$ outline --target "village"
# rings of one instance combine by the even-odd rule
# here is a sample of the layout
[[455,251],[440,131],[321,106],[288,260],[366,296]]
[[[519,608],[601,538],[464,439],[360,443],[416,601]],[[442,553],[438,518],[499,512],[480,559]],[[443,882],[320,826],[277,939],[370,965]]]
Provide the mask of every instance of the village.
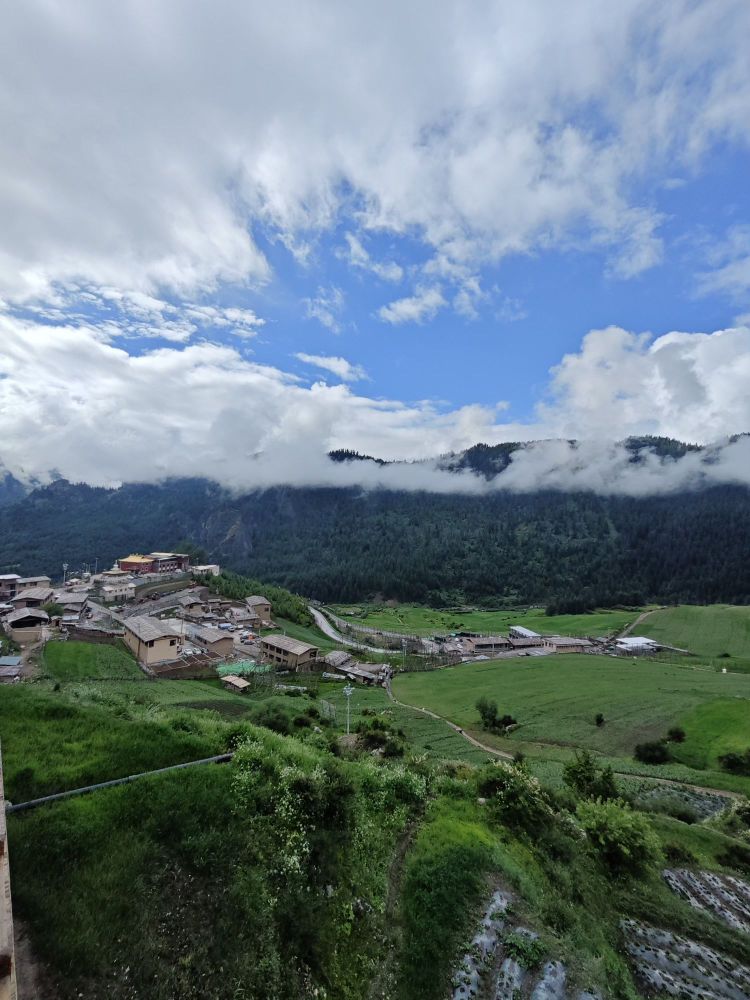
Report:
[[234,601],[211,591],[210,581],[222,572],[217,564],[192,565],[187,554],[162,551],[121,557],[110,570],[70,576],[55,584],[49,576],[0,575],[0,622],[11,652],[0,657],[0,683],[11,683],[22,678],[24,657],[52,638],[112,644],[122,640],[147,676],[166,679],[194,679],[220,675],[226,688],[242,693],[263,675],[317,672],[325,679],[385,686],[408,654],[433,667],[481,660],[566,653],[606,653],[631,656],[653,654],[663,647],[650,638],[636,636],[604,637],[545,635],[520,625],[511,626],[505,635],[486,635],[470,631],[421,637],[357,625],[311,603],[310,610],[319,631],[342,647],[326,652],[313,644],[283,633],[274,620],[272,602],[259,593]]

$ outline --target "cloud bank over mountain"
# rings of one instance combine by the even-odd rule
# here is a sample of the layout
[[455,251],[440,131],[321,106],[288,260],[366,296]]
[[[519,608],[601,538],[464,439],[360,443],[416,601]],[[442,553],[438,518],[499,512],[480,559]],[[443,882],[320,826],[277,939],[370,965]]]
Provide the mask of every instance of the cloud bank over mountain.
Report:
[[[745,439],[726,446],[710,464],[692,453],[677,461],[650,459],[634,466],[627,451],[612,443],[630,435],[653,434],[706,444],[750,427],[750,329],[743,327],[706,334],[674,333],[654,340],[613,327],[588,333],[576,354],[567,355],[551,373],[544,401],[530,422],[504,420],[504,406],[442,409],[429,402],[408,404],[356,394],[347,384],[303,383],[297,376],[247,359],[237,348],[208,343],[164,347],[133,357],[98,330],[80,326],[49,327],[0,315],[0,411],[4,416],[0,459],[17,477],[45,480],[53,470],[71,480],[109,486],[124,481],[157,481],[172,476],[204,476],[239,489],[279,485],[351,485],[444,491],[551,488],[640,493],[691,487],[704,482],[750,482],[750,455]],[[564,438],[582,440],[575,449],[563,440],[548,440],[516,455],[509,469],[491,485],[469,474],[450,474],[429,463],[376,466],[371,463],[331,463],[326,452],[343,447],[406,463],[462,450],[476,443]],[[345,358],[328,359],[321,361],[347,375]]]

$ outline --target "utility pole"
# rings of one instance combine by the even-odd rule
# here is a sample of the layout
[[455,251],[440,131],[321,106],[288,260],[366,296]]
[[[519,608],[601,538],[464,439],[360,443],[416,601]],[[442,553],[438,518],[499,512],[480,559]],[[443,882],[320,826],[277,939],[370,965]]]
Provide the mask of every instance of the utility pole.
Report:
[[350,700],[354,690],[350,684],[348,684],[343,688],[343,693],[347,700],[346,734],[350,735]]

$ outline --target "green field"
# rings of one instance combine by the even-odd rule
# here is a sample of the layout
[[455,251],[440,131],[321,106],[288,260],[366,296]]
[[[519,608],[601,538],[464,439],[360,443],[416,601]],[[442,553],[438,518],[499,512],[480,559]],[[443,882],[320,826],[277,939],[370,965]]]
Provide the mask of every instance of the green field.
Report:
[[606,635],[620,630],[635,621],[639,611],[599,610],[587,614],[546,616],[542,608],[525,611],[437,610],[417,605],[402,604],[392,607],[381,605],[331,606],[331,610],[353,624],[362,624],[373,628],[419,635],[460,631],[474,631],[482,633],[505,633],[511,625],[521,625],[542,633],[568,635],[595,636]]
[[[356,686],[351,697],[350,712],[350,723],[352,731],[364,717],[363,711],[375,712],[398,728],[402,729],[411,748],[418,753],[425,753],[431,757],[481,764],[487,761],[490,755],[471,745],[463,737],[441,721],[392,703],[382,688]],[[343,694],[343,684],[331,682],[323,684],[319,687],[320,697],[335,708],[335,727],[342,732],[346,729],[346,700]]]
[[725,667],[729,670],[750,670],[750,607],[722,605],[698,606],[686,605],[654,611],[637,628],[637,632],[669,645],[687,649],[702,661],[718,668]]
[[147,679],[130,653],[119,647],[70,641],[60,642],[53,641],[45,644],[43,658],[44,671],[57,681],[63,682],[96,679]]
[[[697,766],[715,765],[716,749],[700,754],[700,746],[717,738],[725,726],[732,726],[733,739],[750,746],[750,734],[741,719],[750,712],[750,678],[743,674],[718,674],[712,670],[684,664],[577,655],[556,655],[467,664],[437,671],[399,675],[394,681],[394,695],[408,704],[431,709],[467,729],[480,730],[475,703],[482,694],[496,700],[502,714],[508,712],[518,719],[519,726],[506,741],[493,741],[512,749],[513,745],[538,743],[564,748],[585,747],[613,757],[630,757],[636,743],[663,737],[670,726],[682,724],[689,739],[675,754],[677,761]],[[595,726],[595,715],[603,712],[606,722],[602,727]],[[710,718],[715,736],[705,735],[706,720]]]

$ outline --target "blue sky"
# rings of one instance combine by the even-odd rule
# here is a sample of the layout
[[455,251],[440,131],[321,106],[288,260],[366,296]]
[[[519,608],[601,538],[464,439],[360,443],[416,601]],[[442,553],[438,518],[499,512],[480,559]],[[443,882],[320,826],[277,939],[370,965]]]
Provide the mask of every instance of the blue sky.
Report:
[[[50,468],[98,483],[200,471],[242,483],[273,479],[318,481],[328,448],[347,446],[400,458],[433,456],[481,441],[567,437],[617,440],[629,434],[654,433],[707,441],[750,428],[750,196],[748,192],[750,6],[739,0],[620,0],[612,5],[576,0],[563,10],[552,1],[369,5],[280,2],[273,10],[226,0],[212,14],[197,0],[126,3],[106,12],[95,0],[31,1],[11,11],[0,47],[0,124],[5,140],[0,151],[0,413],[6,431],[0,461],[20,474],[44,477]],[[51,425],[49,443],[29,457],[28,437]],[[144,460],[142,435],[155,444]]]

